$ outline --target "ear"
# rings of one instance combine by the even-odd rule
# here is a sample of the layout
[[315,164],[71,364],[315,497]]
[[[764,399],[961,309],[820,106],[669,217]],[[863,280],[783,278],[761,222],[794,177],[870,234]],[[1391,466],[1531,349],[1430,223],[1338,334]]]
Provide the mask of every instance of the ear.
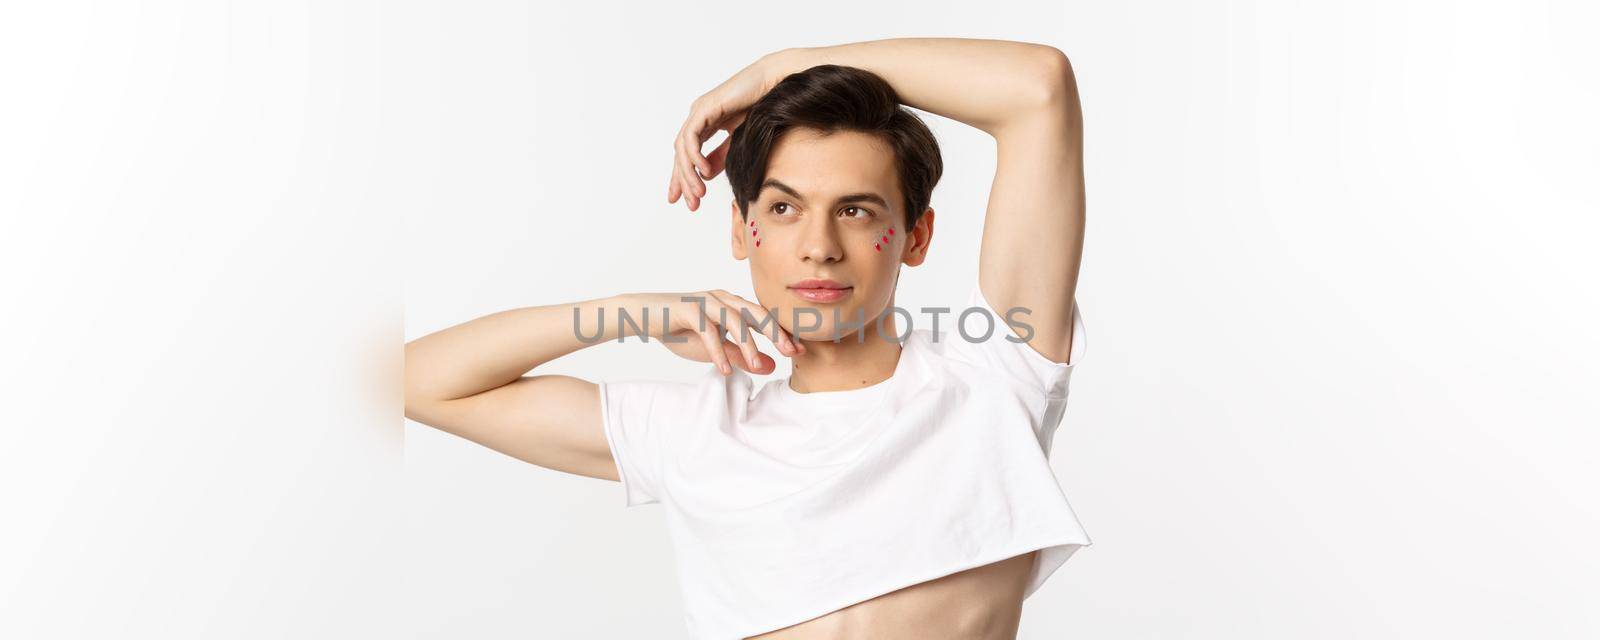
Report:
[[928,249],[931,243],[934,227],[935,213],[932,207],[927,207],[908,234],[910,239],[903,250],[902,260],[905,265],[915,267],[923,263],[926,258]]
[[748,252],[749,226],[741,217],[736,200],[730,202],[730,220],[732,236],[732,254],[735,260],[744,260],[748,256]]

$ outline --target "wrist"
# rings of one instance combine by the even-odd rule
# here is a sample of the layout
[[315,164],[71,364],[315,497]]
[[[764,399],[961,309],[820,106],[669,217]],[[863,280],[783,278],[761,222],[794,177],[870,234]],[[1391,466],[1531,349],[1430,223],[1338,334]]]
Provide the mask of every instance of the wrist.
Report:
[[813,50],[809,48],[799,47],[793,47],[779,50],[765,55],[757,62],[762,71],[763,83],[763,94],[774,86],[788,75],[804,70],[818,63],[811,62]]

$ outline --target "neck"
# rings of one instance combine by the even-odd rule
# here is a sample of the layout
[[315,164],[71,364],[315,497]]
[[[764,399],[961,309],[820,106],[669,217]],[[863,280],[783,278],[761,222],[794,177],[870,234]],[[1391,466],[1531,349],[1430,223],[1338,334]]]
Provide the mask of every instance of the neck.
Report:
[[792,372],[789,383],[791,389],[799,393],[839,391],[863,388],[879,383],[891,377],[897,368],[902,349],[901,345],[891,339],[898,334],[894,313],[886,313],[883,322],[883,337],[879,336],[875,321],[869,322],[860,330],[840,338],[838,342],[830,340],[802,340],[807,351],[792,358]]

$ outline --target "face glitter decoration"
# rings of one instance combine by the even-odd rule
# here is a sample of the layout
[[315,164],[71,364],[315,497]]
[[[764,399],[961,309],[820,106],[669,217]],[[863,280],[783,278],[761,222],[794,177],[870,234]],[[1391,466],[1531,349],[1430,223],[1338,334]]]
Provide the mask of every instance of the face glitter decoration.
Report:
[[881,234],[879,239],[874,244],[875,250],[881,252],[883,246],[887,246],[890,238],[895,233],[893,228],[889,228],[885,234]]
[[749,224],[751,235],[755,240],[754,246],[759,248],[761,242],[758,236],[758,228],[756,225],[756,221],[752,220]]

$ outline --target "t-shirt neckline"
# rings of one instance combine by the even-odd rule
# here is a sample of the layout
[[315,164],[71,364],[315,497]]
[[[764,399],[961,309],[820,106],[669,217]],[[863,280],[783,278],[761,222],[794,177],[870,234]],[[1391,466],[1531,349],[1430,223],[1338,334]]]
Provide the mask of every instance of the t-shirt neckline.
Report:
[[897,380],[904,377],[908,369],[906,362],[910,354],[909,344],[912,340],[908,339],[901,344],[901,351],[897,360],[895,369],[890,376],[874,384],[862,388],[828,391],[820,391],[804,393],[794,390],[790,385],[792,374],[779,382],[779,390],[781,394],[792,400],[814,405],[849,405],[869,401],[882,394]]

